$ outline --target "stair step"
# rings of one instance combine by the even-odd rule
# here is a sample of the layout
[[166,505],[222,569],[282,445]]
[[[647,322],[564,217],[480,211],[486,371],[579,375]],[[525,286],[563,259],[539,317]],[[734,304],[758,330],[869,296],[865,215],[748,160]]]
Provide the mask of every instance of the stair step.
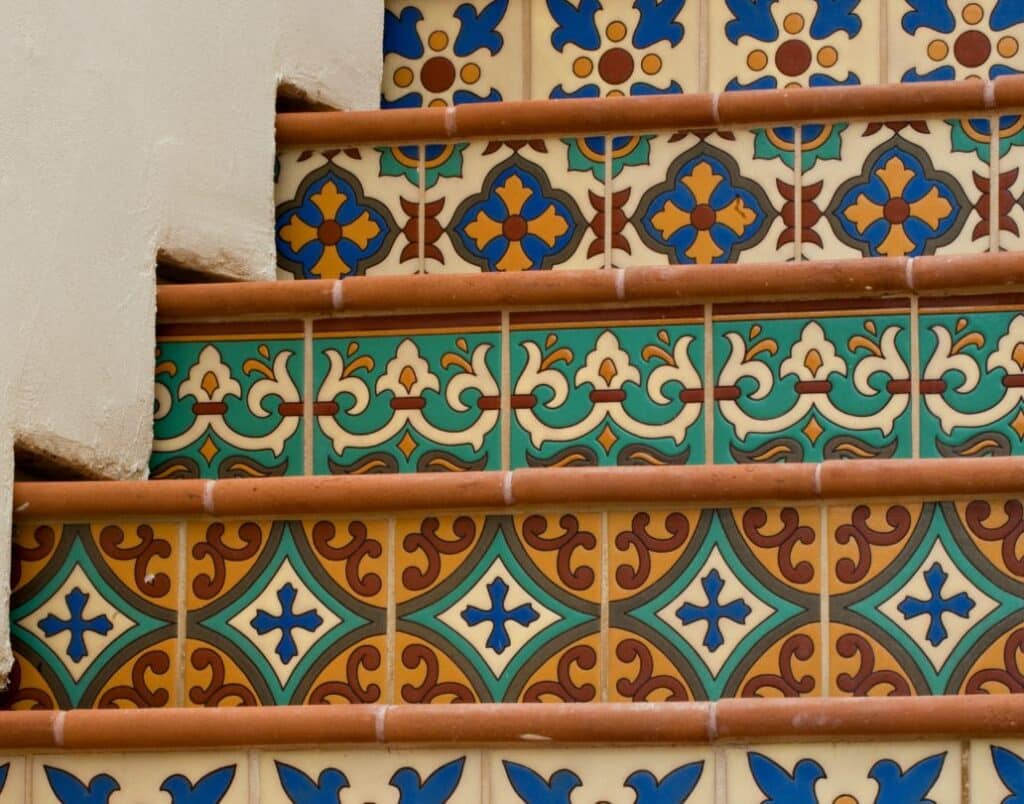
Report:
[[716,704],[553,706],[351,707],[343,718],[327,707],[119,712],[3,713],[0,717],[4,761],[0,791],[12,801],[48,801],[51,789],[61,800],[113,790],[139,801],[156,800],[160,792],[206,794],[211,801],[336,801],[341,790],[358,801],[393,801],[397,789],[403,801],[458,802],[569,801],[568,794],[606,799],[620,792],[641,804],[659,801],[716,802],[754,801],[766,795],[779,802],[864,801],[877,791],[879,801],[953,800],[938,794],[964,791],[964,801],[988,804],[1018,792],[1024,745],[1019,738],[1024,699],[1008,696],[832,701],[726,701]]
[[1016,550],[1024,519],[1019,493],[1024,457],[947,461],[870,461],[796,465],[580,469],[572,473],[530,468],[503,473],[147,482],[16,483],[11,620],[17,662],[4,703],[11,708],[218,706],[238,704],[647,701],[789,696],[929,695],[1018,691],[1016,655],[1024,622],[1024,570]]
[[1024,453],[1024,415],[1018,411],[1024,380],[1024,318],[1021,314],[1024,254],[1005,254],[730,265],[728,282],[711,266],[642,267],[623,272],[420,277],[411,296],[408,278],[388,277],[247,285],[161,286],[158,297],[157,401],[152,476],[158,478],[479,471],[538,466],[815,462],[832,458],[929,458]]
[[[1018,129],[1000,127],[1024,108],[1024,76],[1003,76],[993,80],[592,99],[472,104],[445,108],[283,114],[278,117],[279,156],[275,167],[278,259],[282,277],[325,278],[389,274],[510,272],[545,269],[594,269],[680,263],[727,263],[969,253],[1019,248],[1024,209],[1019,205],[1021,150],[1010,144]],[[990,129],[999,132],[1000,146],[993,150]]]

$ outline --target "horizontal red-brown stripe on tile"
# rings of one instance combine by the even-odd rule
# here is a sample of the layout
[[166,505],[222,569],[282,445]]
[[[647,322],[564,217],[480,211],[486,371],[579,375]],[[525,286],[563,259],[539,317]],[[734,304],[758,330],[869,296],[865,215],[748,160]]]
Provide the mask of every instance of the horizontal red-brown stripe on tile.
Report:
[[429,334],[431,330],[445,330],[456,329],[470,331],[474,328],[497,330],[501,323],[500,313],[446,313],[442,315],[435,314],[413,315],[342,317],[316,320],[313,324],[313,332],[319,337],[334,335],[355,336],[385,331],[413,336],[420,333]]
[[303,325],[301,321],[291,320],[273,320],[271,321],[227,321],[165,324],[158,324],[156,331],[157,340],[166,339],[184,339],[200,341],[206,339],[214,341],[223,336],[242,336],[251,335],[254,340],[276,335],[289,338],[302,337]]
[[510,325],[513,329],[524,328],[531,328],[536,325],[555,328],[562,324],[592,323],[607,327],[622,326],[631,324],[652,325],[668,320],[680,320],[696,322],[703,320],[703,307],[691,305],[677,307],[667,306],[624,308],[597,310],[557,310],[534,312],[515,312],[510,315]]

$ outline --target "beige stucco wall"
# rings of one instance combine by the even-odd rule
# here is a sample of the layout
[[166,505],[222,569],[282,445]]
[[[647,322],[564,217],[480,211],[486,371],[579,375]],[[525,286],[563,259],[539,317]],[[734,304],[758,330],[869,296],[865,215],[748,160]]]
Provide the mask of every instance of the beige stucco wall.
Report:
[[379,91],[383,0],[121,0],[0,2],[0,181],[0,516],[0,672],[10,667],[6,616],[13,448],[16,443],[107,478],[145,477],[151,434],[156,252],[224,278],[273,279],[272,181],[274,104],[278,80],[288,81],[314,99],[340,108],[373,108]]

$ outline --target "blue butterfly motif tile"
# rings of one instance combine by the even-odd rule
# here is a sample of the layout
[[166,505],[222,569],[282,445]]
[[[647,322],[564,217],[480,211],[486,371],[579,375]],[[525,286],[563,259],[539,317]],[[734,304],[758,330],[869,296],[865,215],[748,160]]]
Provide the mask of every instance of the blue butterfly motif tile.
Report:
[[971,742],[970,751],[971,803],[978,804],[985,802],[998,802],[1002,804],[1021,804],[1024,800],[1024,741],[1018,740],[992,741],[979,740]]

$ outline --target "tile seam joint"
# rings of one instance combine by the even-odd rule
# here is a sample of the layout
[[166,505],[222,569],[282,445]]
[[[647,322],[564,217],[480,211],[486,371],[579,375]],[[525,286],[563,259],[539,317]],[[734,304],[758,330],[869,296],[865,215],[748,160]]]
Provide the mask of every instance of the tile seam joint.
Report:
[[822,494],[822,480],[821,478],[823,466],[823,462],[819,462],[815,464],[813,476],[813,485],[815,497],[821,498]]
[[984,89],[984,108],[988,110],[996,109],[995,82],[991,79],[985,80]]
[[716,92],[711,94],[711,102],[712,120],[717,127],[720,123],[719,105],[720,93]]
[[444,127],[446,136],[452,137],[457,133],[456,106],[450,106],[446,108],[444,119]]
[[709,744],[717,743],[718,735],[717,712],[717,702],[708,702],[708,708],[707,731],[707,739]]
[[203,512],[207,514],[214,514],[214,489],[216,481],[212,480],[207,480],[203,487],[202,502]]
[[618,269],[614,268],[612,270],[616,271],[614,280],[616,297],[617,301],[624,301],[626,297],[625,280],[625,268],[620,268]]
[[375,738],[378,743],[382,743],[386,742],[386,737],[385,722],[390,706],[386,705],[377,708],[374,715]]
[[337,312],[343,310],[343,299],[344,293],[342,280],[338,279],[334,281],[334,282],[331,292],[332,310]]
[[905,280],[909,290],[914,291],[915,287],[913,269],[915,258],[910,256],[907,260],[905,267]]
[[66,711],[62,710],[57,712],[53,722],[53,731],[54,745],[57,747],[64,747],[65,727],[65,720],[67,715]]
[[510,506],[514,504],[515,500],[513,493],[513,471],[507,471],[503,473],[502,484],[502,489],[503,501],[506,506]]

